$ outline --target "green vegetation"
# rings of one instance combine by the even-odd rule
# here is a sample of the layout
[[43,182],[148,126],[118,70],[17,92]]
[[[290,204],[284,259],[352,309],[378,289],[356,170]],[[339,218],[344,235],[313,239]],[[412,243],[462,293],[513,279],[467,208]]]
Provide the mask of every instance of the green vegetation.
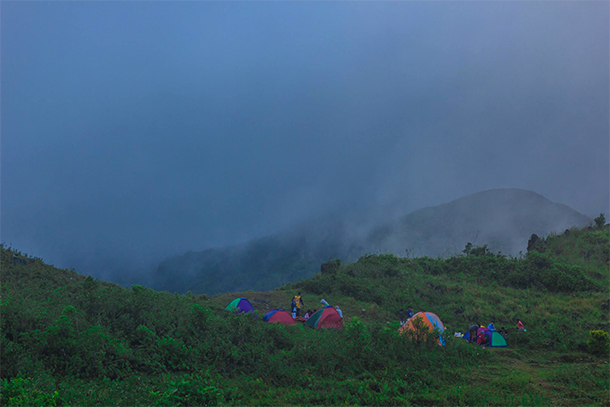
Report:
[[589,352],[598,356],[607,355],[610,351],[610,338],[607,332],[600,330],[594,330],[590,331],[588,344]]
[[[170,294],[135,285],[128,289],[53,267],[9,248],[1,248],[2,264],[0,358],[0,405],[331,405],[606,405],[610,404],[609,331],[609,226],[587,229],[575,229],[543,238],[524,257],[514,258],[492,253],[485,247],[466,247],[464,255],[447,258],[400,258],[393,255],[365,255],[354,263],[328,262],[323,274],[267,292],[227,293],[219,296]],[[314,330],[301,326],[270,325],[259,320],[268,308],[287,308],[296,290],[301,291],[307,308],[319,308],[321,298],[340,305],[345,317],[344,330]],[[445,322],[447,346],[398,334],[398,309],[408,307],[435,312]],[[497,328],[506,327],[509,347],[500,349],[483,348],[452,336],[453,332],[466,330],[472,323],[487,324],[493,320]],[[235,296],[249,297],[260,318],[231,314],[223,309]],[[517,318],[524,322],[528,332],[516,332]]]

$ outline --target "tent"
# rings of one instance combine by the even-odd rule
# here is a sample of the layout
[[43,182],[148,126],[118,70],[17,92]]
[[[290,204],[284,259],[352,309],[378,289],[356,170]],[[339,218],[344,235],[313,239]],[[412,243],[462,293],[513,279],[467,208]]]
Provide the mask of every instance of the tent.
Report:
[[339,329],[343,328],[343,322],[341,317],[334,307],[330,306],[326,306],[315,313],[305,322],[309,327],[314,328],[335,328]]
[[428,332],[433,332],[437,330],[439,334],[439,338],[438,341],[440,346],[445,346],[445,341],[442,337],[442,333],[443,333],[445,329],[443,324],[439,317],[435,314],[431,312],[418,312],[403,325],[398,331],[402,334],[410,334],[415,333],[416,327],[415,329],[414,322],[419,318],[426,329],[427,327]]
[[481,327],[474,325],[469,328],[469,330],[465,332],[462,338],[467,340],[471,342],[476,342],[478,334],[488,329]]
[[[486,346],[493,347],[507,347],[508,345],[506,340],[500,332],[496,331],[492,331],[484,327],[482,327],[477,331],[477,335],[483,333],[488,336],[489,342]],[[466,332],[463,338],[469,340],[470,340],[470,332]],[[472,342],[476,342],[476,338],[473,338]]]
[[254,309],[251,303],[247,299],[243,297],[239,297],[230,302],[226,308],[229,311],[231,311],[237,314],[240,313],[247,313],[254,312]]
[[296,324],[290,313],[282,309],[275,309],[266,313],[263,319],[265,322],[274,323],[279,323],[289,325],[294,325]]
[[464,333],[463,338],[472,342],[472,341],[476,341],[477,331],[480,327],[480,325],[476,324],[474,324],[469,327],[468,331]]

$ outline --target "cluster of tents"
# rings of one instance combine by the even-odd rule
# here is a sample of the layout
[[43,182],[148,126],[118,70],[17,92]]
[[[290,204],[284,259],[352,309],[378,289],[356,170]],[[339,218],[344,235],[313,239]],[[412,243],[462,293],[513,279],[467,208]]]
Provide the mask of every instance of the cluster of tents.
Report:
[[[445,346],[445,341],[442,335],[445,330],[444,325],[438,316],[431,312],[418,312],[403,325],[398,331],[402,334],[406,334],[410,336],[416,335],[418,331],[429,332],[436,332],[438,335],[438,345]],[[476,329],[470,329],[461,337],[471,342],[476,342],[479,337],[484,338],[484,345],[490,347],[504,347],[508,346],[507,342],[503,335],[499,332],[485,327],[476,326]]]
[[445,329],[444,325],[438,316],[431,312],[418,312],[411,317],[399,330],[400,334],[405,334],[410,336],[417,335],[420,331],[432,333],[436,331],[438,334],[438,344],[445,347],[445,341],[442,335]]
[[[437,341],[440,346],[445,346],[445,341],[442,334],[445,330],[445,326],[441,320],[435,313],[425,311],[414,314],[404,325],[399,328],[399,333],[411,336],[421,333],[435,333],[439,335]],[[343,321],[336,309],[331,306],[326,306],[316,312],[308,319],[303,323],[312,328],[334,328],[341,329],[343,326]],[[479,327],[475,330],[471,329],[464,334],[463,338],[472,342],[476,341],[479,336],[483,335],[486,339],[486,346],[493,347],[507,347],[506,339],[499,332],[483,327]],[[281,309],[274,309],[264,314],[263,321],[270,323],[278,323],[288,325],[296,325],[295,320],[288,311]],[[244,297],[239,297],[230,302],[226,308],[228,310],[235,313],[251,313],[256,316],[254,308],[250,302]]]
[[478,338],[482,336],[485,342],[484,344],[489,347],[504,347],[508,346],[507,342],[503,335],[499,331],[491,330],[486,327],[479,327],[474,329],[470,328],[465,334],[464,332],[463,338],[471,342],[477,342]]
[[[334,328],[339,329],[343,328],[343,321],[336,309],[331,306],[326,306],[316,312],[303,323],[312,328]],[[277,323],[289,325],[296,325],[295,320],[288,311],[281,309],[273,309],[265,314],[263,321],[270,323]],[[236,313],[252,313],[256,316],[253,306],[246,298],[240,297],[230,302],[226,308],[229,311]]]

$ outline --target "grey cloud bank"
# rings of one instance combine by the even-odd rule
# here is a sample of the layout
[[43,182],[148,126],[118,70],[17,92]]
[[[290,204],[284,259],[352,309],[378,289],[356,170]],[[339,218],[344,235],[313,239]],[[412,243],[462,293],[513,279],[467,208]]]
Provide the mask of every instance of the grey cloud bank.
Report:
[[393,216],[490,188],[527,188],[590,216],[609,211],[609,50],[608,2],[433,2],[273,3],[12,2],[1,4],[2,241],[63,267],[75,267],[79,272],[104,277],[121,272],[144,271],[169,254],[230,244],[288,228],[309,218],[344,209],[376,216]]

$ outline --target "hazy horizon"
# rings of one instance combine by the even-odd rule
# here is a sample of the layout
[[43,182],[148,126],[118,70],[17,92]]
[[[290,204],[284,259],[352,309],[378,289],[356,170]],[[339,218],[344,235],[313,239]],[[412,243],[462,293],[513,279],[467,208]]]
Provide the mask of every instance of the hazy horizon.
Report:
[[287,229],[324,214],[350,212],[365,217],[392,217],[489,189],[516,188],[530,190],[591,217],[610,212],[609,119],[609,6],[608,2],[5,2],[1,3],[1,241],[55,265],[102,278],[148,269],[169,255],[237,243]]

